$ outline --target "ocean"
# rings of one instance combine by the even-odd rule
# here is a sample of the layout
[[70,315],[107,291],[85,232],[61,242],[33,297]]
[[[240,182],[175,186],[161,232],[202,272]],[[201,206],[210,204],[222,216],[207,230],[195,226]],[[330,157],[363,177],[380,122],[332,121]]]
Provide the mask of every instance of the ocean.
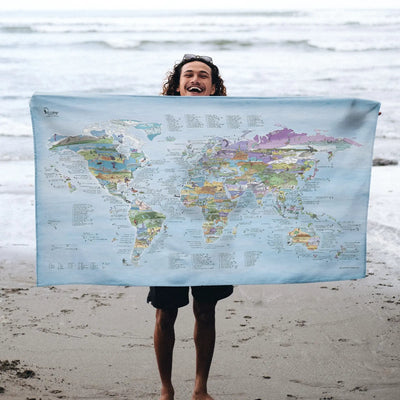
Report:
[[398,155],[400,136],[399,128],[400,112],[397,103],[400,97],[400,10],[318,10],[320,11],[198,12],[191,11],[139,12],[8,12],[0,14],[0,133],[1,140],[0,160],[33,159],[32,147],[21,138],[31,138],[32,134],[28,105],[31,95],[36,91],[49,92],[80,91],[87,93],[127,93],[137,95],[158,95],[167,70],[186,53],[210,55],[219,67],[230,96],[307,96],[358,97],[381,101],[383,114],[378,125],[377,138],[396,143],[387,147],[388,157]]
[[[2,225],[13,233],[0,244],[4,248],[4,241],[15,243],[32,242],[34,235],[31,227],[27,232],[13,226],[15,216],[33,207],[34,184],[33,143],[28,101],[34,92],[123,93],[137,95],[158,95],[167,72],[186,52],[211,56],[219,67],[230,96],[303,96],[358,97],[382,102],[374,151],[374,157],[398,159],[400,152],[400,111],[398,104],[400,97],[400,9],[394,10],[320,10],[268,11],[160,11],[32,12],[0,12],[0,184]],[[3,204],[14,204],[14,211],[5,210]]]

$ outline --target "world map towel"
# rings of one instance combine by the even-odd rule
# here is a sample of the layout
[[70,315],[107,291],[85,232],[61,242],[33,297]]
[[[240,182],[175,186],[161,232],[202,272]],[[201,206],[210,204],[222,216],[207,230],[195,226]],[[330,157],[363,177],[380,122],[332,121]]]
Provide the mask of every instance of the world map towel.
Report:
[[36,191],[37,285],[82,284],[177,286],[199,285],[288,283],[340,280],[362,278],[366,272],[366,231],[373,144],[380,103],[358,99],[303,98],[190,97],[65,94],[34,94],[30,103],[35,145]]

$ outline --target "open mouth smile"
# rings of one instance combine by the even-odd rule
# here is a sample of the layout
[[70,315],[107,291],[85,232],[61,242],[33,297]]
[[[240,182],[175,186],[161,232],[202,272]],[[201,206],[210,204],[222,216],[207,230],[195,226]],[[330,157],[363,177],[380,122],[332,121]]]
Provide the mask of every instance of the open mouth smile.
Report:
[[202,93],[203,91],[203,89],[199,87],[195,86],[191,86],[187,88],[187,91],[193,93]]

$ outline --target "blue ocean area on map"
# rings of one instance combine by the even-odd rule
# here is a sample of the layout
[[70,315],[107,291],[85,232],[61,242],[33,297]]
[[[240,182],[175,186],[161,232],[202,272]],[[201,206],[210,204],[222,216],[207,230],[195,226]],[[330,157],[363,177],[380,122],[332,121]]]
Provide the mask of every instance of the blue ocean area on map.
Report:
[[36,175],[37,271],[39,285],[76,283],[130,285],[186,285],[289,283],[324,281],[361,278],[365,276],[366,254],[366,228],[372,153],[379,103],[362,99],[217,97],[201,98],[113,95],[55,94],[35,94],[31,101],[31,112],[34,131]]

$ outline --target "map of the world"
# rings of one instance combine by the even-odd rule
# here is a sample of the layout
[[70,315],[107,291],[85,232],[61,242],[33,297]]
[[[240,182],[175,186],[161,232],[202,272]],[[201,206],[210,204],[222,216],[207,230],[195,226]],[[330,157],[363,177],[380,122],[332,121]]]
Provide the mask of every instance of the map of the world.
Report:
[[111,95],[37,94],[32,97],[31,107],[35,144],[37,240],[37,272],[39,285],[79,283],[133,285],[182,285],[249,284],[306,282],[360,278],[365,276],[366,252],[366,229],[372,152],[379,102],[356,99],[296,98],[257,98],[217,97],[195,98]]

